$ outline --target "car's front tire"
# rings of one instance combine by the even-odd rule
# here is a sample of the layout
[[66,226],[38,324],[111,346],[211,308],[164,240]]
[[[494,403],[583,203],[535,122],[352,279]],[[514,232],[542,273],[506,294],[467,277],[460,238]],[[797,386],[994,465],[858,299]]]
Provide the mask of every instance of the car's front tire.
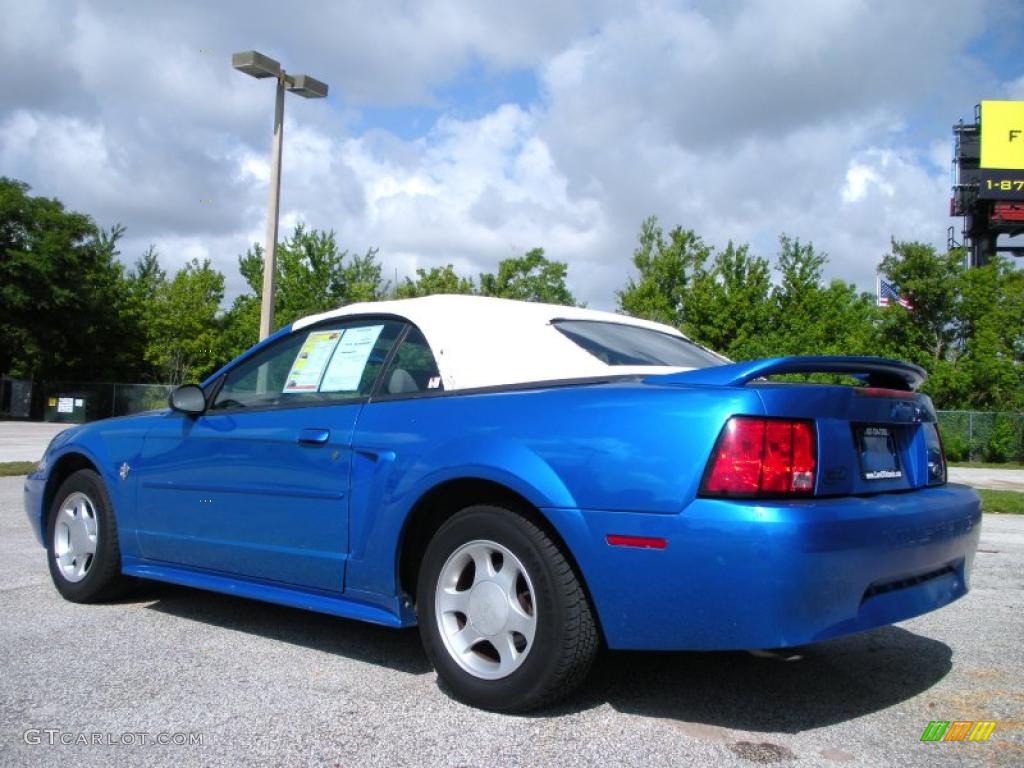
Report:
[[494,711],[520,712],[548,705],[572,691],[586,677],[598,650],[598,632],[587,598],[572,566],[551,538],[537,524],[509,509],[480,504],[460,511],[441,526],[427,546],[417,584],[417,615],[424,647],[440,678],[457,698],[474,706]]
[[72,602],[87,603],[113,599],[122,595],[130,583],[129,579],[121,574],[121,562],[116,523],[110,501],[102,480],[95,471],[84,469],[72,473],[59,487],[47,517],[47,550],[50,573],[56,588],[64,598]]

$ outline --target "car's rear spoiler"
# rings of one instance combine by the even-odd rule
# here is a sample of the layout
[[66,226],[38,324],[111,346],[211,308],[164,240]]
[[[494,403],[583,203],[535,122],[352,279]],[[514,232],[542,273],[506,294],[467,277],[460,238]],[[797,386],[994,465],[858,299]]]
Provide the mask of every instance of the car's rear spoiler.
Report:
[[764,377],[785,374],[806,374],[813,373],[842,374],[861,379],[868,386],[889,388],[912,391],[923,383],[927,375],[924,369],[916,365],[891,359],[870,357],[817,356],[795,356],[748,361],[681,372],[647,377],[644,382],[655,384],[713,386],[741,386],[753,380]]

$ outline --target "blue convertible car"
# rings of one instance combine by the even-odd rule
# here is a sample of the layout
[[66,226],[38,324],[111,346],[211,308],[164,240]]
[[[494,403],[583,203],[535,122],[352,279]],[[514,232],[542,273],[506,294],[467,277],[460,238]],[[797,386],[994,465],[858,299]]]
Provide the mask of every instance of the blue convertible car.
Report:
[[[520,711],[550,703],[581,682],[601,645],[615,649],[758,649],[806,644],[900,621],[943,606],[965,594],[980,529],[979,499],[970,488],[949,484],[933,406],[916,390],[925,373],[914,365],[879,358],[807,357],[731,363],[666,326],[605,312],[477,297],[436,296],[351,306],[295,322],[230,363],[203,384],[178,387],[167,410],[74,427],[56,437],[25,486],[25,505],[61,595],[79,603],[111,598],[133,577],[177,583],[398,627],[418,624],[427,653],[451,691],[464,701],[493,710]],[[851,385],[803,383],[785,374],[839,375]]]

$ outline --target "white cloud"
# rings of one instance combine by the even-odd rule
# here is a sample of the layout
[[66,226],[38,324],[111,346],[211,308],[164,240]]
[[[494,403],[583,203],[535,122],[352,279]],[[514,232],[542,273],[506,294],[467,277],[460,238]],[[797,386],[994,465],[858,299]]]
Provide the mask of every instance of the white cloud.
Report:
[[875,163],[881,166],[882,171],[876,170],[873,166],[862,161],[851,161],[846,174],[846,182],[841,192],[843,203],[856,203],[863,200],[869,192],[873,188],[883,195],[890,198],[894,196],[894,190],[891,184],[887,183],[884,176],[884,169],[889,165],[890,153],[884,151],[876,153]]
[[[513,253],[543,244],[557,258],[583,258],[601,227],[600,212],[593,201],[568,197],[565,181],[553,164],[546,146],[536,135],[535,116],[517,106],[506,105],[476,120],[443,119],[427,137],[412,142],[379,144],[370,139],[329,139],[315,129],[298,127],[285,135],[292,137],[282,191],[283,209],[302,217],[312,226],[337,228],[346,244],[357,250],[376,245],[385,264],[406,274],[417,268],[453,263],[474,275]],[[336,188],[337,179],[350,179],[351,188]]]
[[[313,102],[288,96],[281,203],[282,236],[297,222],[337,231],[342,245],[358,252],[377,245],[388,276],[449,263],[474,276],[515,252],[542,245],[550,257],[568,262],[572,289],[594,306],[610,307],[631,266],[630,256],[641,219],[655,212],[666,226],[690,226],[712,243],[749,242],[763,255],[773,254],[780,231],[811,241],[832,255],[831,273],[867,288],[891,236],[942,243],[947,224],[949,126],[984,96],[1024,97],[1020,72],[992,72],[970,45],[1011,8],[915,1],[885,4],[843,0],[827,3],[757,0],[741,3],[694,2],[469,4],[439,0],[417,4],[340,2],[306,4],[294,19],[252,3],[6,4],[0,36],[0,159],[4,172],[93,215],[101,225],[127,224],[124,258],[131,262],[153,241],[171,266],[207,256],[228,275],[229,293],[240,289],[235,257],[263,235],[267,196],[272,88],[230,70],[229,52],[254,47],[331,83],[331,99]],[[466,70],[495,74],[524,71],[535,74],[541,94],[481,110],[457,96]],[[356,133],[354,113],[368,108],[427,104],[440,116],[408,141],[378,126]]]

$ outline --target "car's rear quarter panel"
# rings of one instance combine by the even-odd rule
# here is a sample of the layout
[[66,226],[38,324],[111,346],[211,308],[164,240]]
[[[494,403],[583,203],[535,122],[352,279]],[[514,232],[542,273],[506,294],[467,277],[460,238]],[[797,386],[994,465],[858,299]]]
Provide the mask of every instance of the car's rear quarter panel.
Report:
[[680,389],[625,382],[611,384],[381,401],[364,408],[355,431],[351,517],[352,554],[347,582],[354,589],[388,594],[395,589],[394,547],[411,507],[431,489],[447,481],[468,477],[504,484],[538,508],[594,509],[676,516],[696,492],[707,459],[723,423],[734,412],[759,413],[762,406],[757,394],[746,390]]
[[[809,417],[819,412],[827,426],[818,439],[845,441],[836,455],[850,456],[849,409],[862,408],[861,416],[890,406],[874,402],[851,405],[849,393],[826,387],[780,389],[766,396],[756,388],[678,387],[624,382],[620,384],[379,402],[365,409],[356,431],[356,449],[389,453],[385,463],[367,459],[354,475],[352,519],[354,547],[348,584],[377,593],[394,589],[395,569],[388,555],[410,508],[430,487],[465,474],[505,484],[539,508],[568,546],[585,579],[608,644],[615,648],[704,649],[771,647],[807,643],[902,620],[948,603],[964,594],[980,527],[980,508],[973,490],[955,486],[857,496],[771,501],[697,499],[701,477],[720,430],[731,414],[764,414]],[[946,568],[951,572],[921,584],[868,598],[869,586]],[[604,538],[610,533],[662,537],[668,544],[664,550],[610,547]]]

